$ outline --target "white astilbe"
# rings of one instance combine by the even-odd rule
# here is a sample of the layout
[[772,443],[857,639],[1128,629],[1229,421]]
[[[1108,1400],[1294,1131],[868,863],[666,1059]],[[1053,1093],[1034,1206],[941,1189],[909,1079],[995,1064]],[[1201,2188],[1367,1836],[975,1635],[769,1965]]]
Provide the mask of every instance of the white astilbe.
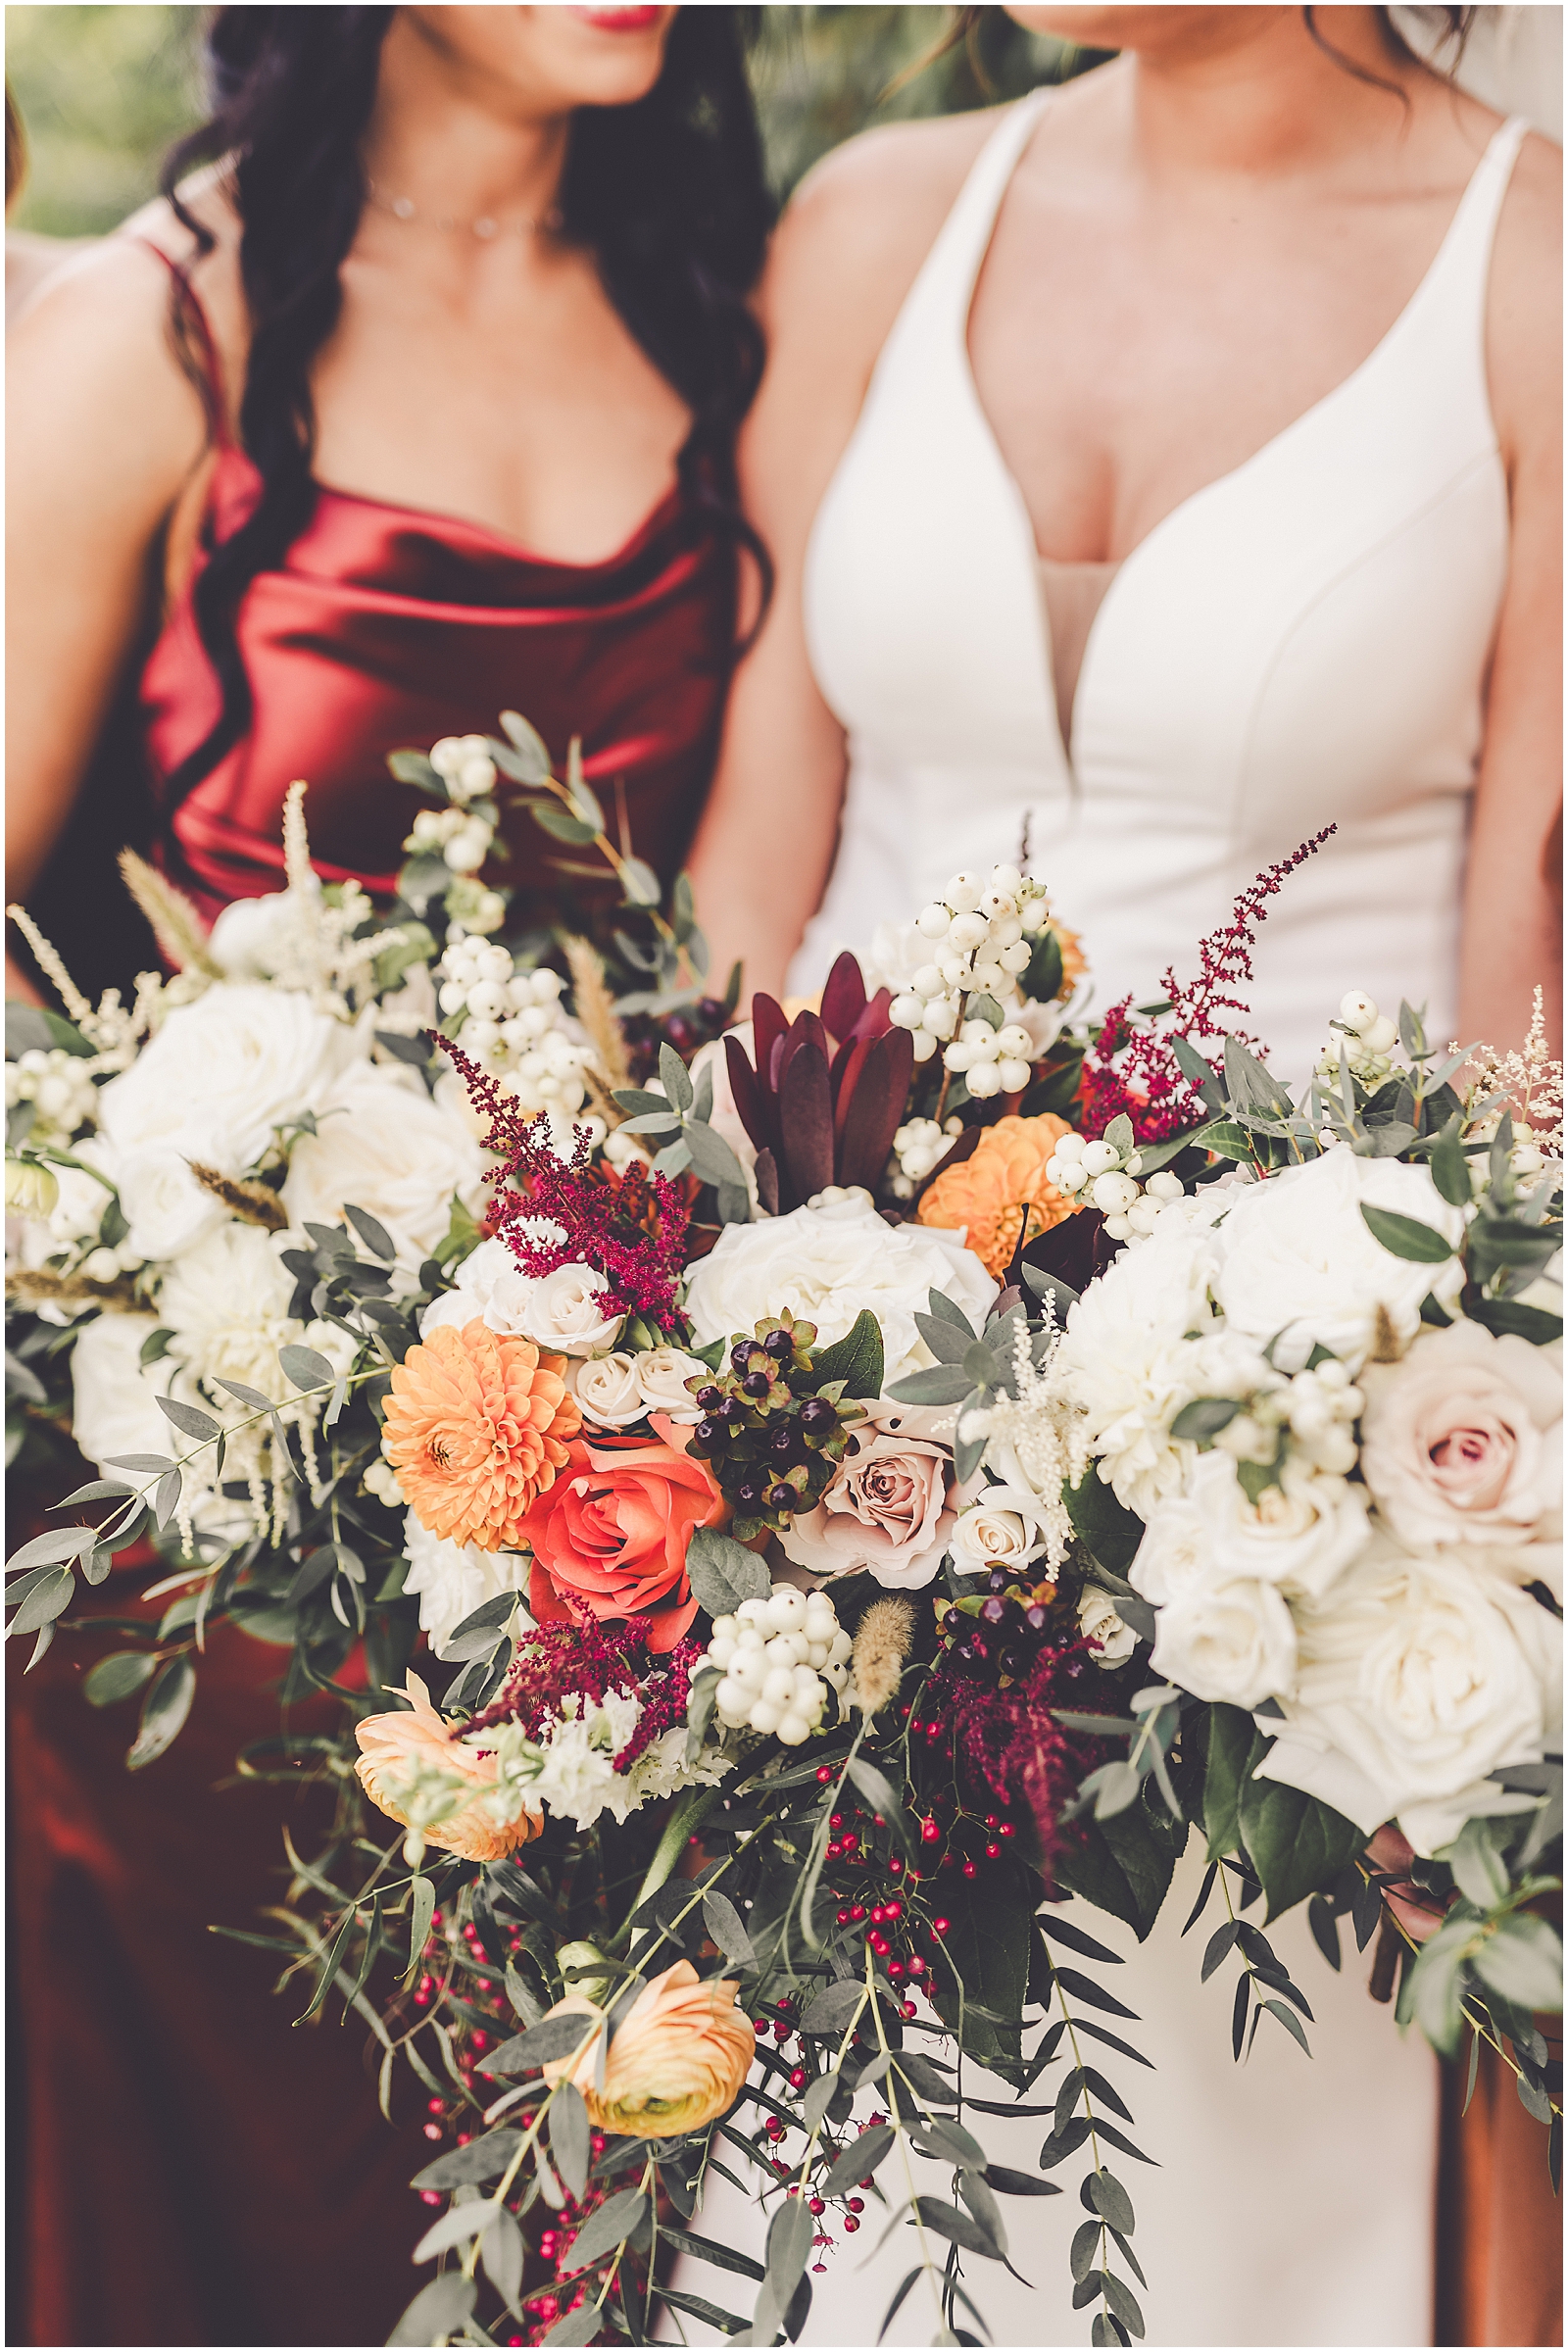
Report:
[[1534,992],[1532,1021],[1523,1049],[1500,1054],[1492,1047],[1479,1048],[1475,1066],[1477,1073],[1471,1099],[1498,1097],[1504,1099],[1496,1113],[1476,1128],[1475,1133],[1494,1132],[1502,1106],[1511,1110],[1519,1143],[1528,1149],[1532,1145],[1545,1159],[1560,1160],[1563,1154],[1563,1064],[1551,1058],[1545,1034],[1543,989],[1538,985]]
[[1062,1498],[1065,1488],[1079,1484],[1090,1461],[1087,1415],[1073,1400],[1066,1383],[1053,1374],[1052,1363],[1060,1335],[1055,1324],[1054,1299],[1048,1295],[1045,1302],[1045,1323],[1049,1346],[1043,1362],[1037,1364],[1027,1326],[1020,1318],[1013,1337],[1016,1396],[999,1395],[991,1404],[963,1414],[958,1435],[965,1444],[985,1439],[984,1462],[1007,1484],[1025,1487],[1038,1498],[1047,1571],[1054,1577],[1065,1560],[1074,1530]]

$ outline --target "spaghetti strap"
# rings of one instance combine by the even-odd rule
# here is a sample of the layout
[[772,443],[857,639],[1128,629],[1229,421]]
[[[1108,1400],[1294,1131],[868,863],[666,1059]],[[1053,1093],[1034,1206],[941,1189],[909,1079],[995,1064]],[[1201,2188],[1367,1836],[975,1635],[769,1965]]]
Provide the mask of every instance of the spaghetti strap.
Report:
[[194,372],[206,411],[209,432],[214,445],[221,451],[232,446],[223,371],[215,336],[204,308],[191,283],[188,269],[149,237],[137,235],[128,240],[154,256],[168,270],[172,282],[172,308],[176,338],[183,352],[189,351],[196,364]]

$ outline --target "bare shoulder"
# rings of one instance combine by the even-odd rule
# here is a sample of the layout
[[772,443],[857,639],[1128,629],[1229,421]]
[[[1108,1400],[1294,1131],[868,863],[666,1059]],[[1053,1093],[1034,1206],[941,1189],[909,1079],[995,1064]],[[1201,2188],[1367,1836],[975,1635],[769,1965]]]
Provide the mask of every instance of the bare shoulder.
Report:
[[762,298],[770,330],[785,336],[804,322],[813,334],[831,330],[837,351],[873,359],[976,158],[1002,119],[1002,110],[993,109],[932,121],[890,124],[861,134],[831,153],[808,173],[792,199],[777,234]]
[[1552,142],[1532,132],[1522,145],[1499,218],[1493,260],[1488,308],[1488,362],[1500,436],[1508,456],[1560,453],[1562,354],[1562,153]]

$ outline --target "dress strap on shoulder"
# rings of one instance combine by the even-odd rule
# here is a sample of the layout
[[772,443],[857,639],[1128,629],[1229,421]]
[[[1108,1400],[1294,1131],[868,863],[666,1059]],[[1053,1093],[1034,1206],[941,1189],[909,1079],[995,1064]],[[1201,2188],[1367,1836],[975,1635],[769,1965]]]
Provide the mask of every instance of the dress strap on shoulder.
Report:
[[1006,108],[970,169],[911,290],[908,308],[922,307],[926,301],[950,296],[964,317],[1010,178],[1052,90],[1044,86]]
[[182,356],[188,356],[207,416],[210,437],[220,450],[232,446],[223,371],[215,335],[203,306],[191,282],[188,269],[148,236],[136,235],[129,240],[156,258],[168,270],[172,283],[172,304],[175,332]]
[[1467,252],[1478,261],[1484,275],[1489,261],[1493,238],[1522,142],[1532,125],[1524,116],[1513,116],[1495,130],[1472,174],[1456,212],[1446,242],[1449,248]]

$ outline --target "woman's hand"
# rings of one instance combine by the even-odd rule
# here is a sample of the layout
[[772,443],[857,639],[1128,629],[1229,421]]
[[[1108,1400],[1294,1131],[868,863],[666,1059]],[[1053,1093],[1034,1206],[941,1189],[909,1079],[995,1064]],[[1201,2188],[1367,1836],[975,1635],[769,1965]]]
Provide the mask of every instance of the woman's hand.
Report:
[[1407,1876],[1414,1859],[1413,1848],[1392,1823],[1377,1831],[1366,1849],[1367,1857],[1379,1872],[1393,1874],[1396,1883],[1381,1888],[1385,1903],[1415,1943],[1422,1944],[1442,1924],[1446,1904]]

